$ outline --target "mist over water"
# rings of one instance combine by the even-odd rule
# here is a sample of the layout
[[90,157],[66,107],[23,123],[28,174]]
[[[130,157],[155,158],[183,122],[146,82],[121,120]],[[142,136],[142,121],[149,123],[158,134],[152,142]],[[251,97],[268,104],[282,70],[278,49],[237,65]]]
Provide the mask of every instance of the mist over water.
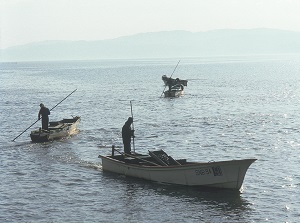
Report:
[[[300,126],[299,104],[300,96],[300,57],[271,56],[257,57],[229,57],[183,58],[172,77],[189,80],[183,97],[172,99],[161,97],[164,87],[161,76],[165,74],[170,76],[178,61],[174,59],[148,60],[110,60],[88,61],[35,62],[0,63],[1,86],[0,91],[0,116],[1,122],[0,147],[1,180],[0,189],[0,222],[195,222],[296,222],[300,220],[299,184],[300,180],[299,168]],[[135,151],[145,153],[153,149],[163,149],[172,157],[204,162],[235,159],[258,158],[256,162],[251,165],[246,175],[242,193],[227,191],[211,191],[164,185],[102,172],[99,154],[111,154],[111,145],[122,146],[121,127],[131,114],[130,101],[132,101],[135,133]],[[36,121],[40,102],[50,109],[75,89],[78,90],[50,112],[50,122],[78,115],[82,117],[78,134],[70,138],[43,144],[35,144],[30,141],[29,132],[41,126],[39,122],[12,142],[15,137]]]

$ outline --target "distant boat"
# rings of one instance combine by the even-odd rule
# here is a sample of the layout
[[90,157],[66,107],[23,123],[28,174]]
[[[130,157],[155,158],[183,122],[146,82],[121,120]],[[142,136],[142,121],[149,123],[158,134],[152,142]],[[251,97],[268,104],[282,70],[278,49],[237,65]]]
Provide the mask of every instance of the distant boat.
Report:
[[80,118],[81,117],[77,116],[71,119],[65,119],[58,121],[53,122],[49,122],[49,126],[48,131],[40,128],[36,130],[32,131],[30,135],[32,142],[45,142],[63,138],[72,135],[76,133],[77,127],[80,121]]
[[179,84],[172,86],[171,89],[169,89],[165,91],[164,92],[165,97],[179,97],[183,95],[184,93],[184,89],[183,85],[177,85]]
[[163,74],[162,79],[165,85],[168,85],[168,81],[170,81],[170,83],[172,86],[178,84],[182,84],[183,86],[187,86],[187,84],[188,80],[183,80],[178,78],[174,79],[175,78],[167,77],[165,74],[164,76]]
[[[176,160],[166,154],[163,150],[153,151],[149,151],[149,155],[136,154],[125,154],[120,152],[113,147],[112,150],[112,155],[108,156],[98,155],[102,160],[102,167],[103,171],[113,172],[127,176],[139,178],[162,183],[179,185],[218,188],[240,190],[244,180],[245,175],[249,167],[257,159],[249,159],[209,162],[189,162],[185,159],[178,159]],[[117,151],[122,155],[114,155],[115,151]]]

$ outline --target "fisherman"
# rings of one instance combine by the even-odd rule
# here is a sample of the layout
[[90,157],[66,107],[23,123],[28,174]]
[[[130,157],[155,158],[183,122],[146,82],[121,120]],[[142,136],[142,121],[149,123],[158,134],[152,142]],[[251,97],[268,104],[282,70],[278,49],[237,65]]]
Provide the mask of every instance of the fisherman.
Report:
[[168,88],[169,86],[169,91],[171,91],[172,86],[173,88],[173,84],[174,84],[172,79],[170,78],[168,78],[167,82]]
[[48,130],[49,120],[50,111],[47,107],[46,108],[42,102],[40,105],[40,109],[38,115],[38,121],[42,115],[42,129],[44,130]]
[[133,122],[133,118],[131,117],[129,117],[127,121],[125,123],[122,128],[122,136],[124,148],[124,152],[128,154],[132,153],[131,152],[131,137],[134,137],[134,130],[131,129],[131,125]]

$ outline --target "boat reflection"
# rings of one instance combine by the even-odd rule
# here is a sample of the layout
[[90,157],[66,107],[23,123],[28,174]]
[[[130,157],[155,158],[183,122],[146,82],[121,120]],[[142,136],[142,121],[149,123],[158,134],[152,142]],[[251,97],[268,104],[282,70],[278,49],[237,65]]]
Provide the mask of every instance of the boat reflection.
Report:
[[169,199],[163,197],[168,197],[175,198],[179,203],[199,204],[219,209],[223,211],[233,212],[237,213],[238,212],[251,211],[251,203],[241,197],[242,193],[239,191],[227,189],[214,189],[206,187],[191,187],[187,186],[163,184],[155,182],[151,182],[146,180],[129,177],[109,172],[103,172],[103,177],[109,181],[108,177],[116,183],[124,184],[124,193],[132,197],[143,196],[145,195],[157,197],[158,194],[161,199]]
[[122,211],[126,214],[127,218],[135,219],[136,215],[150,217],[155,216],[160,218],[161,222],[246,222],[250,222],[248,220],[255,210],[252,209],[252,204],[242,197],[241,193],[237,191],[224,189],[197,188],[185,186],[166,185],[135,178],[127,177],[113,173],[103,172],[102,179],[106,185],[110,185],[118,196],[118,204],[123,207]]

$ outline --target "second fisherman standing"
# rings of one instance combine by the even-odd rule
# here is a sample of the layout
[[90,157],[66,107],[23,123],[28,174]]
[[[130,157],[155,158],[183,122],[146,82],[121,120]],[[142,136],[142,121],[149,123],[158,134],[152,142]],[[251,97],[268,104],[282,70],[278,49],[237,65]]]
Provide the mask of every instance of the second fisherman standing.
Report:
[[42,102],[40,105],[40,109],[38,115],[38,121],[42,115],[42,129],[44,130],[48,130],[49,122],[49,118],[48,116],[50,115],[50,111],[47,107],[46,108]]
[[131,125],[133,122],[133,118],[131,117],[129,117],[127,121],[125,123],[122,128],[122,136],[124,148],[124,152],[128,154],[132,153],[131,152],[131,138],[134,137],[134,130],[131,129]]

